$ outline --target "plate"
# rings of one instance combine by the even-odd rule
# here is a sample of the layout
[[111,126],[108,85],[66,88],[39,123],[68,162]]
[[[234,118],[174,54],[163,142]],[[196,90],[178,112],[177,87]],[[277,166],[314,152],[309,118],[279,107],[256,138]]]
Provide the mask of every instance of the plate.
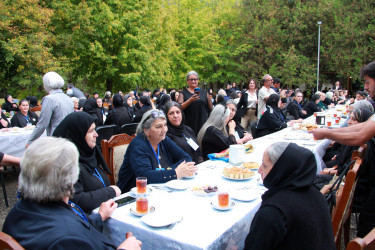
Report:
[[141,221],[147,225],[153,227],[162,227],[170,225],[178,221],[180,221],[184,218],[180,215],[173,215],[165,213],[160,213],[156,212],[154,213],[150,213],[146,215],[141,218]]
[[243,201],[252,201],[260,197],[259,193],[255,192],[253,191],[255,190],[247,189],[245,190],[235,190],[230,193],[230,197],[233,199]]
[[[205,197],[209,197],[215,195],[217,192],[217,190],[213,192],[206,192],[204,191],[204,187],[207,187],[205,186],[197,186],[190,189],[191,193],[197,196]],[[210,186],[213,187],[215,186]],[[208,186],[210,185],[206,185]]]
[[230,210],[235,206],[235,202],[233,201],[229,201],[229,205],[226,207],[220,207],[218,204],[217,200],[211,202],[212,207],[218,210],[224,211],[229,210]]
[[247,178],[240,179],[234,178],[232,178],[224,176],[224,174],[221,174],[222,177],[226,179],[238,181],[244,181],[252,179],[254,176],[254,175]]
[[194,177],[198,174],[196,173],[195,173],[191,176],[182,177],[185,179],[191,179],[196,178]]
[[165,186],[166,186],[171,189],[182,190],[184,190],[188,188],[189,186],[189,182],[185,182],[180,180],[172,180],[170,181],[166,183],[165,182]]
[[[130,195],[134,197],[138,194],[137,191],[137,187],[135,187],[130,190]],[[148,187],[147,186],[147,190],[145,194],[150,194],[152,191],[152,189]]]
[[151,206],[149,207],[149,211],[145,213],[139,213],[137,212],[135,207],[131,207],[130,210],[130,211],[133,215],[138,216],[140,217],[154,212],[155,211],[155,207]]

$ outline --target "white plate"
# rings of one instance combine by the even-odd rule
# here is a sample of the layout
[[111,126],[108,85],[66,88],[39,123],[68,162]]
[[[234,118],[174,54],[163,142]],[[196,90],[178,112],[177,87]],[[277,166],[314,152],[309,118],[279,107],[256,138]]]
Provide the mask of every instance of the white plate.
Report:
[[185,179],[191,179],[196,178],[194,177],[198,174],[196,173],[195,173],[191,176],[182,177]]
[[230,196],[233,200],[234,199],[242,201],[251,201],[256,199],[261,196],[260,195],[259,192],[254,192],[254,190],[249,189],[246,189],[242,190],[235,190],[230,193]]
[[239,179],[227,177],[225,176],[221,173],[222,177],[223,177],[230,180],[240,181],[244,181],[252,179],[255,175],[251,176],[247,178]]
[[130,211],[133,215],[141,217],[142,216],[146,215],[150,213],[153,213],[155,211],[155,207],[151,206],[149,207],[149,211],[145,213],[139,213],[136,211],[136,207],[132,207],[131,206]]
[[[194,187],[190,189],[191,193],[197,196],[206,197],[210,197],[216,194],[217,192],[218,191],[212,192],[210,192],[208,193],[203,190],[194,190]],[[203,186],[202,187],[203,189]]]
[[235,206],[235,202],[233,201],[229,201],[229,205],[226,207],[221,207],[218,205],[218,201],[216,200],[211,202],[212,207],[218,210],[224,211],[229,210],[230,210]]
[[146,215],[141,218],[141,221],[147,225],[153,227],[162,227],[170,225],[178,221],[182,220],[182,216],[180,215],[173,215],[164,213],[160,213],[156,212],[157,213],[150,213]]
[[184,190],[188,188],[189,186],[189,182],[185,182],[180,180],[172,180],[164,184],[169,188],[179,190]]
[[[135,187],[130,190],[130,194],[133,198],[134,197],[138,194],[137,191],[137,187]],[[152,191],[152,189],[148,187],[147,186],[147,190],[145,194],[149,195]]]

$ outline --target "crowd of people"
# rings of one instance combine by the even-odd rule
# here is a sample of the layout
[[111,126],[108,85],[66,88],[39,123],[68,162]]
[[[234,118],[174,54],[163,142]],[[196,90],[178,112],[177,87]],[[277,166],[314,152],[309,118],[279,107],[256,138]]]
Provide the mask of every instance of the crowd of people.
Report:
[[[43,84],[47,94],[41,102],[41,112],[39,116],[30,111],[30,105],[37,105],[33,96],[14,104],[12,96],[7,95],[1,110],[14,113],[10,121],[1,111],[0,128],[36,125],[26,145],[27,150],[21,159],[0,153],[2,164],[10,163],[22,165],[19,180],[20,200],[8,215],[2,230],[12,236],[27,248],[65,247],[72,242],[78,246],[93,248],[117,248],[100,233],[103,221],[110,217],[116,206],[112,199],[136,186],[136,177],[147,177],[148,183],[161,183],[193,175],[198,169],[196,164],[208,159],[209,154],[222,152],[234,144],[242,144],[293,125],[314,114],[339,104],[352,104],[346,128],[338,129],[320,129],[311,131],[317,139],[328,138],[334,140],[324,158],[328,167],[317,176],[315,158],[311,152],[292,143],[275,143],[265,151],[259,172],[268,190],[262,197],[263,202],[252,223],[250,232],[245,242],[245,249],[291,249],[309,241],[311,249],[335,249],[328,208],[319,189],[342,170],[342,166],[358,146],[367,143],[372,153],[374,132],[375,62],[364,67],[360,74],[365,80],[365,90],[356,92],[355,98],[349,98],[338,81],[326,92],[315,92],[308,100],[300,89],[282,89],[281,80],[268,74],[261,77],[261,88],[253,77],[248,80],[241,91],[234,82],[216,92],[199,88],[199,74],[193,70],[186,75],[187,88],[180,90],[157,89],[152,93],[147,89],[141,92],[131,91],[125,94],[106,92],[102,99],[96,91],[91,98],[71,84],[67,84],[67,93],[63,93],[64,79],[53,71],[44,75]],[[96,127],[114,124],[119,134],[121,126],[131,123],[138,123],[135,137],[127,148],[116,185],[111,185],[108,177],[111,173],[97,145]],[[359,189],[356,193],[355,206],[360,215],[358,235],[363,236],[375,226],[375,214],[373,209],[375,202],[375,174],[372,156],[369,152],[360,174]],[[134,237],[129,237],[118,249],[139,249],[142,243]],[[90,215],[96,207],[100,207],[99,214]],[[264,234],[272,235],[273,241],[266,240]],[[37,240],[48,234],[48,241]],[[33,234],[27,231],[32,224]],[[41,137],[44,131],[48,137]],[[90,222],[94,227],[86,227]],[[64,225],[59,231],[62,220]],[[43,217],[46,212],[49,216]]]

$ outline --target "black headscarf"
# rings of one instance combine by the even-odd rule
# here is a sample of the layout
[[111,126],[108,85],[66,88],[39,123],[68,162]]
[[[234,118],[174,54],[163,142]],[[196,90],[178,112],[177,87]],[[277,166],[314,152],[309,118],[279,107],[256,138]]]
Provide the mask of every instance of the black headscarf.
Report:
[[373,114],[369,109],[365,108],[356,108],[353,110],[353,114],[356,119],[361,123],[367,121]]
[[165,104],[171,100],[170,96],[166,94],[163,94],[160,99],[159,106],[160,107],[164,106]]
[[113,107],[116,108],[124,106],[124,103],[121,95],[119,94],[115,94],[113,97]]
[[98,166],[98,162],[102,166],[103,170],[110,174],[110,171],[102,156],[98,147],[90,148],[86,141],[85,137],[88,131],[91,126],[95,122],[97,118],[87,113],[83,112],[73,112],[66,116],[57,127],[54,132],[52,136],[65,138],[69,140],[76,145],[80,155],[79,158],[79,162],[91,171]]
[[271,94],[268,98],[266,102],[266,106],[267,105],[271,107],[276,110],[279,110],[278,103],[280,99],[280,96],[277,94]]
[[273,167],[264,180],[263,184],[268,189],[261,198],[264,200],[281,190],[291,190],[307,188],[311,186],[315,178],[317,166],[314,154],[309,150],[305,148],[301,147],[294,143],[290,143],[280,157],[276,162]]
[[147,96],[141,96],[140,98],[140,102],[145,106],[151,106],[151,102],[149,97]]
[[[168,133],[169,133],[176,136],[182,136],[184,132],[184,130],[185,118],[184,113],[180,105],[168,105],[170,104],[166,105],[166,109],[165,112],[167,119]],[[168,113],[171,107],[176,107],[180,109],[182,117],[182,118],[181,122],[179,126],[176,126],[172,125],[170,121],[169,122]],[[177,103],[175,102],[170,102],[173,103]]]
[[96,118],[97,116],[97,110],[98,108],[96,100],[94,98],[90,98],[84,103],[83,107],[83,111],[87,113],[95,116]]
[[178,102],[177,101],[179,100],[176,100],[176,92],[174,92],[170,93],[171,102],[172,101]]

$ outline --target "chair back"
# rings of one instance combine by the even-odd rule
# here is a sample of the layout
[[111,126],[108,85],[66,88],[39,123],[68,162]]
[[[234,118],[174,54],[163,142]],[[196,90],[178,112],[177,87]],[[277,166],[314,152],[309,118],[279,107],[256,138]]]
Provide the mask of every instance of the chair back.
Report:
[[41,111],[42,106],[41,108],[41,106],[36,106],[32,108],[30,108],[30,111],[34,112],[39,118]]
[[363,162],[366,155],[367,148],[367,144],[365,144],[363,145],[353,152],[351,160],[354,160],[359,158],[362,159],[362,163]]
[[3,232],[0,232],[0,249],[4,249],[19,250],[24,250],[24,249],[14,238]]
[[112,174],[113,175],[108,175],[111,185],[116,185],[118,178],[118,173],[123,162],[124,156],[126,152],[127,148],[129,144],[135,136],[130,136],[126,134],[118,134],[113,136],[108,140],[104,139],[101,143],[103,156]]
[[131,136],[135,135],[137,127],[139,123],[127,123],[129,124],[125,124],[121,126],[120,133],[124,133]]
[[354,239],[349,242],[346,249],[349,250],[370,250],[375,249],[375,228],[367,234],[364,238],[360,238],[358,237]]
[[341,239],[343,228],[345,228],[345,243],[349,242],[349,233],[350,227],[351,213],[353,198],[358,179],[357,176],[358,171],[363,161],[359,158],[349,166],[349,170],[345,178],[345,183],[342,189],[337,192],[343,191],[342,192],[339,197],[337,196],[336,206],[332,212],[332,223],[336,248],[341,250]]
[[105,139],[105,140],[109,140],[115,133],[116,135],[116,125],[105,125],[101,126],[98,126],[96,129],[96,131],[98,135],[96,142],[97,145],[100,149],[101,147],[101,141]]

